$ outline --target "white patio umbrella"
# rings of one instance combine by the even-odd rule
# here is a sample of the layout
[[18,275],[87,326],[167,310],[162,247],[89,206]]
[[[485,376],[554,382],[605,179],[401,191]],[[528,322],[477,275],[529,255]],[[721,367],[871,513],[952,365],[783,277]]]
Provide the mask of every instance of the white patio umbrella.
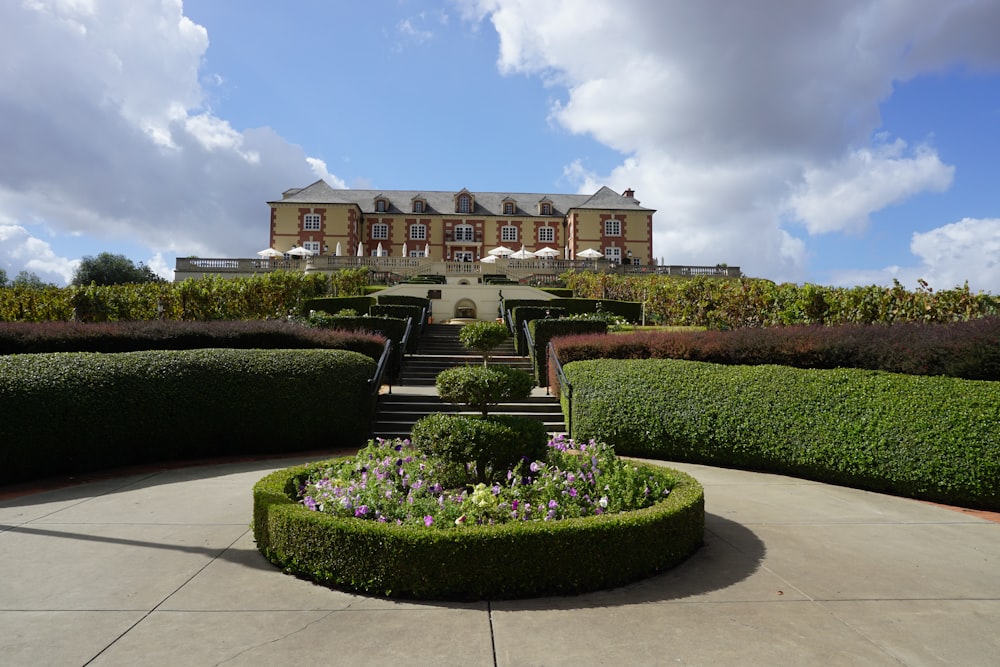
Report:
[[267,248],[267,249],[257,252],[258,256],[269,259],[272,258],[282,257],[283,253],[273,248]]
[[377,246],[376,253],[376,257],[380,257],[383,256],[383,247],[381,242],[379,242]]
[[482,263],[494,263],[497,261],[497,257],[494,255],[486,255],[480,259],[481,264]]
[[364,255],[363,243],[359,242],[356,254],[357,257],[363,257]]
[[510,255],[511,258],[516,259],[527,259],[535,257],[535,254],[531,252],[526,250],[523,245],[520,250]]
[[504,256],[504,257],[512,255],[514,251],[504,246],[499,246],[488,251],[489,255],[500,257],[500,256]]
[[317,254],[310,250],[300,246],[296,246],[287,251],[287,254],[294,256],[305,257],[309,257]]
[[341,244],[339,241],[336,243],[335,250],[335,256],[340,256],[341,254]]
[[559,256],[562,253],[558,250],[553,248],[548,247],[544,247],[540,249],[533,252],[536,257],[550,258]]
[[404,242],[402,245],[402,257],[404,257],[404,258],[408,256],[407,249],[407,244]]
[[600,252],[591,248],[588,248],[580,252],[576,253],[576,257],[580,258],[589,259],[593,259],[602,258],[605,256]]

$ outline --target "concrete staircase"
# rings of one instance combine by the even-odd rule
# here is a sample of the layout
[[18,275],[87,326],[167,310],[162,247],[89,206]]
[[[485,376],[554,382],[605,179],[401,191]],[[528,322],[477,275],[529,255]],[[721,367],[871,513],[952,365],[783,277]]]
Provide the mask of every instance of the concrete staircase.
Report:
[[[460,365],[470,365],[483,363],[480,354],[470,354],[457,338],[461,325],[449,324],[431,324],[425,329],[416,354],[406,355],[398,384],[392,387],[391,392],[380,396],[377,416],[373,428],[373,436],[385,438],[408,437],[413,424],[422,417],[432,413],[477,414],[440,400],[437,396],[434,384],[437,374],[444,369]],[[544,388],[535,388],[531,396],[522,401],[501,404],[490,414],[505,414],[529,417],[543,422],[548,432],[565,432],[565,424],[558,399],[546,395]],[[513,341],[508,341],[491,354],[490,364],[505,365],[532,372],[530,358],[514,355]]]

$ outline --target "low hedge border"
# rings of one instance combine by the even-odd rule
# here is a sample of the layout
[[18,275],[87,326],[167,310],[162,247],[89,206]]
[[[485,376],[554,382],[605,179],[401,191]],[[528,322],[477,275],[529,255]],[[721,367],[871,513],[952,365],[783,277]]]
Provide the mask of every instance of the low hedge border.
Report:
[[175,459],[305,450],[329,446],[350,447],[363,443],[368,437],[371,407],[367,382],[374,374],[376,363],[360,353],[338,350],[254,350],[206,349],[179,351],[151,351],[114,354],[92,353],[55,353],[0,356],[0,483]]
[[533,522],[488,526],[467,526],[460,529],[432,529],[384,524],[365,520],[339,518],[309,510],[294,500],[301,481],[330,462],[319,462],[273,472],[253,486],[255,540],[262,554],[285,571],[329,587],[385,596],[457,600],[494,599],[573,594],[618,586],[655,574],[681,562],[701,545],[704,533],[704,493],[698,481],[682,472],[655,466],[645,466],[671,476],[677,482],[668,498],[650,508],[625,513],[548,522]]
[[612,443],[620,454],[728,466],[785,474],[836,484],[969,507],[1000,510],[1000,383],[852,369],[814,370],[775,366],[732,366],[677,360],[600,360],[571,362],[564,369],[574,388],[572,437],[578,440],[592,438]]

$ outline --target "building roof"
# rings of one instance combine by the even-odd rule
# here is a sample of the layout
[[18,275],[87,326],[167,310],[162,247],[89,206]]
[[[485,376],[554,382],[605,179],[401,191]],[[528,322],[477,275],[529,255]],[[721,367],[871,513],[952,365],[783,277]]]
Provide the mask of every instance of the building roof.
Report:
[[551,203],[553,210],[552,215],[561,216],[573,209],[593,209],[654,211],[644,207],[632,196],[623,196],[604,186],[592,195],[539,193],[487,192],[474,192],[463,189],[455,191],[379,190],[338,189],[332,187],[322,179],[304,188],[292,188],[284,192],[282,199],[267,203],[294,203],[314,205],[319,204],[353,204],[358,206],[363,213],[376,213],[376,199],[381,198],[389,200],[388,210],[379,214],[412,214],[412,202],[414,198],[426,200],[425,214],[456,215],[455,197],[465,191],[474,198],[474,209],[468,215],[503,216],[503,202],[516,202],[515,216],[537,216],[539,202]]

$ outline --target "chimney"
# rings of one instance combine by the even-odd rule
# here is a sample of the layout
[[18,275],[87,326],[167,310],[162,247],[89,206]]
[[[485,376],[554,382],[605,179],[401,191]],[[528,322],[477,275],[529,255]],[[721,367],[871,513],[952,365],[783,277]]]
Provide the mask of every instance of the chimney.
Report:
[[634,192],[635,191],[630,188],[629,188],[624,191],[622,196],[628,198],[634,198],[635,194]]

